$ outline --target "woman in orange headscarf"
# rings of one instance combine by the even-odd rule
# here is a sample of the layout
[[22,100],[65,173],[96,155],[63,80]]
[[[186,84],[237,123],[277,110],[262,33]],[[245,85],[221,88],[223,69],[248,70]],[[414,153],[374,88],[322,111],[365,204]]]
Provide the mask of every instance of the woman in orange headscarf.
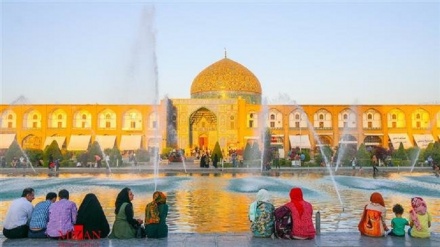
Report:
[[311,204],[303,199],[303,194],[300,188],[295,187],[291,189],[290,194],[291,201],[285,205],[290,209],[293,224],[291,233],[291,237],[295,239],[312,239],[315,237],[316,233],[312,218],[313,212],[313,208]]
[[166,195],[160,191],[156,191],[153,195],[153,201],[147,204],[145,211],[145,227],[146,233],[148,238],[166,238],[168,234],[168,227],[166,223],[166,219],[168,212],[168,206],[166,203]]
[[362,217],[358,225],[358,228],[361,234],[364,235],[374,237],[380,237],[385,236],[386,231],[388,231],[388,228],[385,222],[386,216],[386,210],[384,200],[381,194],[377,192],[373,192],[370,197],[370,203],[365,206]]

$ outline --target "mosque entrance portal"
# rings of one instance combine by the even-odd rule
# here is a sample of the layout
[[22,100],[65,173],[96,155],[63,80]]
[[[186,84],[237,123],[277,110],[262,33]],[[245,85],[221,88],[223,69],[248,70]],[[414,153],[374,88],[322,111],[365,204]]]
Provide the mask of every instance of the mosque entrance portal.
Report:
[[191,114],[190,119],[189,131],[190,133],[190,139],[189,141],[191,148],[198,147],[202,149],[206,149],[211,148],[209,141],[211,139],[213,140],[217,138],[218,133],[217,132],[217,118],[215,114],[211,111],[204,107],[203,107],[198,109],[198,110]]

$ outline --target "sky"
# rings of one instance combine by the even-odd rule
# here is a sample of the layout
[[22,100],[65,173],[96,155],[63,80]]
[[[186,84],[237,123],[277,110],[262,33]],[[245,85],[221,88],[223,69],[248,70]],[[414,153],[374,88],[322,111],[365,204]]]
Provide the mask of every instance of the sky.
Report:
[[277,0],[199,1],[89,0],[43,1],[1,0],[1,71],[0,104],[150,104],[166,97],[184,99],[190,98],[190,90],[193,80],[204,68],[224,58],[226,49],[227,57],[247,67],[260,80],[264,100],[271,104],[375,104],[440,104],[440,0],[386,0],[332,0]]

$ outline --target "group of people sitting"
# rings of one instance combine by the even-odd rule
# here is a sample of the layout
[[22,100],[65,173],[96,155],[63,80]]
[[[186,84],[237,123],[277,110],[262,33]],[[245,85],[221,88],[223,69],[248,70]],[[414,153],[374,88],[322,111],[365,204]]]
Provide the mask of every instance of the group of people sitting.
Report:
[[166,203],[166,195],[159,191],[153,192],[153,200],[145,206],[145,221],[134,218],[134,213],[132,203],[134,195],[130,188],[125,188],[120,191],[115,202],[115,219],[111,234],[109,224],[99,201],[95,194],[92,193],[86,194],[78,210],[75,203],[69,200],[69,192],[63,189],[58,192],[58,202],[56,192],[49,192],[46,196],[46,200],[38,203],[34,207],[31,202],[35,199],[34,189],[30,188],[25,188],[20,198],[13,200],[4,220],[3,231],[3,235],[7,238],[11,239],[24,238],[50,238],[59,240],[72,239],[98,239],[107,237],[111,238],[126,239],[138,237],[159,238],[164,238],[168,236],[168,227],[166,223],[166,219],[168,212],[168,206]]
[[[85,196],[78,210],[76,204],[69,200],[69,193],[66,189],[59,190],[57,202],[57,194],[53,192],[47,193],[45,201],[40,202],[33,207],[32,202],[35,197],[33,188],[24,189],[21,197],[13,201],[5,217],[3,228],[3,235],[7,238],[13,239],[18,238],[89,239],[109,238],[126,239],[138,237],[159,238],[164,238],[168,236],[168,227],[166,223],[166,218],[168,214],[168,207],[165,194],[159,191],[153,192],[153,200],[145,206],[145,220],[134,218],[134,212],[132,202],[134,195],[131,189],[126,187],[119,192],[115,204],[115,219],[111,234],[109,225],[101,205],[95,194],[90,193]],[[257,192],[256,199],[249,207],[249,217],[252,234],[256,237],[275,237],[287,239],[314,239],[316,232],[313,222],[313,208],[311,204],[303,199],[303,194],[301,188],[295,187],[290,190],[290,201],[277,209],[270,201],[270,196],[267,190],[261,189]],[[404,210],[400,203],[393,206],[394,217],[391,222],[392,231],[389,229],[385,221],[386,217],[386,209],[383,197],[379,192],[373,192],[370,197],[370,202],[365,206],[358,227],[360,234],[373,237],[392,236],[405,236],[405,227],[409,225],[408,236],[422,238],[429,238],[432,218],[428,211],[425,201],[420,197],[415,197],[411,199],[412,208],[409,213],[409,221],[402,217]]]
[[395,215],[395,216],[391,221],[391,231],[388,227],[385,221],[386,217],[386,209],[383,197],[379,192],[373,192],[370,197],[370,202],[365,207],[360,221],[358,225],[358,228],[361,234],[373,237],[392,236],[405,237],[405,226],[410,226],[407,232],[409,236],[417,238],[430,238],[430,230],[432,218],[429,212],[428,213],[426,202],[420,197],[415,197],[411,198],[411,209],[409,213],[409,219],[403,218],[404,208],[399,204],[395,204],[392,209]]
[[[274,237],[288,239],[314,239],[316,232],[313,222],[313,208],[311,204],[303,199],[303,194],[301,188],[291,188],[290,195],[291,201],[277,208],[270,202],[270,196],[268,191],[264,189],[260,189],[257,193],[255,201],[250,204],[249,211],[249,219],[251,222],[251,230],[254,237]],[[395,216],[391,222],[391,231],[388,227],[385,221],[386,217],[386,209],[382,194],[375,192],[370,195],[370,202],[364,208],[362,216],[358,226],[359,231],[363,235],[373,237],[394,236],[405,237],[405,227],[409,225],[408,235],[417,238],[430,238],[431,216],[427,210],[427,206],[424,200],[420,197],[415,197],[411,199],[411,204],[412,208],[409,213],[409,220],[402,217],[404,211],[403,207],[399,204],[394,205],[393,210]]]

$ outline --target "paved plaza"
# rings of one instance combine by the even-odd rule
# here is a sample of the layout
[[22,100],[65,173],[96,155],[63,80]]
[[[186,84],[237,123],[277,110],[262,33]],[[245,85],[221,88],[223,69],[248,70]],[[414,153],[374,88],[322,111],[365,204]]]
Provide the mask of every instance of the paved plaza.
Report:
[[162,246],[179,247],[190,247],[194,246],[201,247],[209,247],[213,246],[220,247],[230,247],[237,246],[241,247],[252,246],[266,246],[270,247],[291,246],[303,247],[328,246],[370,246],[374,247],[391,246],[412,246],[416,247],[433,246],[440,246],[440,234],[433,234],[430,239],[419,239],[411,238],[407,236],[403,238],[399,237],[392,237],[374,238],[362,236],[357,232],[351,232],[344,233],[336,232],[334,233],[325,233],[318,235],[312,240],[286,240],[266,238],[255,238],[249,233],[232,233],[210,234],[182,233],[170,233],[168,238],[164,239],[141,239],[119,240],[112,239],[90,240],[77,241],[71,240],[60,241],[49,239],[27,239],[9,240],[0,235],[0,245],[5,246],[24,247],[22,246],[48,247],[52,246],[63,247],[70,247],[77,246],[81,247],[116,246],[151,246],[158,247]]

